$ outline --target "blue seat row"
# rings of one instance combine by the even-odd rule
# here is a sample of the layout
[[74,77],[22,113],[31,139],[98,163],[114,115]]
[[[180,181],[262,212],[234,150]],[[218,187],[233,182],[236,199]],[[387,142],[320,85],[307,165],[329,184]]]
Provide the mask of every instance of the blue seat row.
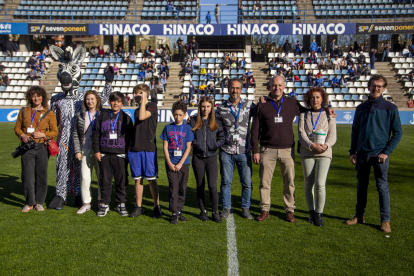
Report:
[[0,62],[25,62],[26,58],[27,57],[0,57]]
[[20,5],[37,6],[53,5],[66,6],[81,6],[79,5],[86,6],[124,6],[128,7],[129,3],[128,1],[101,1],[103,0],[95,1],[40,1],[22,0],[20,4]]

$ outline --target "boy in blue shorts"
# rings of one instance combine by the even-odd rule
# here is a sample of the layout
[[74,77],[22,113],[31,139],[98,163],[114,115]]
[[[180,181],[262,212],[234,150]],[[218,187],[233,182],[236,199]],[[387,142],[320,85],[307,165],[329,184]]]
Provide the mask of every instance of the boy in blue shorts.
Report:
[[128,155],[132,177],[135,181],[136,204],[129,217],[136,217],[145,212],[142,207],[143,189],[144,189],[143,182],[144,178],[148,181],[154,204],[154,218],[160,218],[162,214],[160,205],[159,204],[159,196],[158,187],[156,179],[158,175],[158,170],[156,144],[156,134],[158,114],[157,113],[157,105],[152,102],[148,102],[148,96],[150,93],[149,85],[141,84],[134,87],[133,92],[134,100],[141,105],[136,109],[134,114],[135,122],[133,136],[130,149]]
[[160,137],[163,141],[163,147],[166,163],[166,168],[169,185],[169,209],[172,213],[170,223],[177,224],[178,220],[183,221],[189,220],[183,216],[181,212],[184,206],[188,177],[190,161],[189,154],[191,150],[191,146],[194,136],[191,126],[183,122],[185,117],[186,117],[187,107],[183,101],[174,102],[172,109],[175,122],[165,126],[165,127]]

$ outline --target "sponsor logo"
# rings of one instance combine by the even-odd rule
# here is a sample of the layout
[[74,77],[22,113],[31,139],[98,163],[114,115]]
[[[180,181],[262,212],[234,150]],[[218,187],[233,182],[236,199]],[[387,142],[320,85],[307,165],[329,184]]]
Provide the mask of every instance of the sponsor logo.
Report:
[[411,24],[398,23],[394,24],[381,23],[379,24],[373,24],[369,26],[359,26],[358,28],[358,32],[361,33],[384,33],[403,32],[412,32],[414,29],[414,24],[409,25]]
[[10,34],[11,32],[11,28],[12,28],[11,24],[5,24],[1,23],[0,26],[0,34],[2,33],[6,33]]
[[276,35],[279,31],[279,26],[276,24],[228,24],[227,27],[227,35],[269,35],[267,34]]
[[7,117],[7,121],[12,122],[16,121],[20,110],[15,110],[11,111],[10,113],[8,113]]
[[344,34],[346,30],[346,26],[342,23],[337,24],[331,23],[329,24],[293,24],[293,35],[325,35]]
[[151,29],[149,25],[147,24],[99,24],[99,34],[102,35],[147,35],[150,33]]
[[342,117],[349,123],[353,117],[350,113],[352,112],[345,112],[345,115]]
[[39,33],[39,34],[43,33],[47,34],[48,33],[56,33],[60,34],[71,33],[80,33],[87,34],[88,30],[87,25],[74,25],[60,26],[52,25],[54,26],[42,25],[31,25],[30,28],[30,33]]

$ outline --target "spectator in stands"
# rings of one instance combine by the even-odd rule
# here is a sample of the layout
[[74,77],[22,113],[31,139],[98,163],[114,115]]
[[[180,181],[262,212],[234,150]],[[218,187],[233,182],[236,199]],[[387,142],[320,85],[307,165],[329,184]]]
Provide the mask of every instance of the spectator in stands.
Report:
[[216,24],[219,24],[220,11],[219,4],[216,4],[215,10],[214,14],[215,12]]
[[14,56],[15,46],[14,41],[13,43],[12,39],[9,39],[9,41],[7,41],[6,45],[6,49],[8,53],[8,56],[9,54],[11,58],[12,57]]
[[130,53],[128,59],[129,57],[128,63],[135,63],[136,59],[135,53],[133,52]]
[[326,66],[323,58],[321,58],[319,63],[318,64],[317,69],[321,70],[325,70]]
[[317,50],[317,44],[315,39],[313,39],[313,41],[310,46],[310,51],[311,53],[315,53]]
[[377,49],[371,49],[370,54],[369,52],[370,62],[370,68],[371,70],[375,69],[375,64],[376,56],[375,56],[377,52]]
[[206,18],[206,24],[211,24],[211,16],[210,11],[208,11],[205,20]]
[[239,65],[239,69],[245,69],[246,66],[246,62],[244,57],[240,60]]
[[197,106],[197,101],[196,96],[193,96],[190,102],[190,106],[194,106],[193,107]]
[[222,92],[223,90],[223,89],[227,87],[228,89],[229,81],[229,77],[227,76],[223,79],[222,84]]
[[340,69],[346,69],[346,70],[348,69],[348,65],[347,61],[345,57],[342,57],[342,60],[340,62]]
[[355,65],[354,63],[348,71],[350,78],[355,79],[357,78],[358,74],[356,67],[355,69]]
[[280,64],[280,68],[279,66],[278,71],[280,70],[283,74],[285,73],[286,69],[284,66],[284,64]]
[[1,64],[3,63],[1,61],[0,63],[0,73],[4,72],[5,70],[5,66]]
[[185,47],[187,54],[191,54],[192,47],[192,43],[190,41],[187,41],[186,45],[185,43]]
[[296,58],[292,58],[292,60],[290,62],[290,67],[294,70],[298,69],[297,68],[298,62],[297,64]]
[[123,57],[122,59],[121,57],[121,63],[127,63],[127,65],[130,61],[129,55],[127,52]]
[[334,62],[333,60],[334,69],[336,70],[340,70],[341,61],[338,56],[336,56]]
[[[1,74],[0,82],[0,86],[6,86],[10,84],[10,80],[6,74],[5,75],[3,71]],[[33,69],[32,70],[33,72]]]
[[290,63],[287,63],[285,68],[285,72],[290,70],[291,69],[292,69],[289,64]]
[[219,67],[216,71],[216,72],[214,76],[214,81],[220,83],[221,81],[221,71]]
[[[151,56],[149,61],[148,62],[147,71],[149,71],[153,72],[154,70],[155,62],[153,56]],[[165,60],[164,62],[163,60],[161,65],[164,65],[165,67]],[[161,66],[160,67],[161,69]]]
[[40,66],[39,67],[39,72],[40,72],[42,77],[45,75],[46,71],[46,67],[44,62],[41,62]]
[[290,97],[294,97],[296,100],[298,95],[296,92],[295,88],[291,89],[293,90],[287,95]]
[[[27,78],[25,79],[30,80],[37,80],[38,78],[36,71],[32,68],[29,72]],[[3,80],[1,84],[4,85],[8,86],[6,85],[8,84],[4,84]],[[4,78],[3,76],[5,75],[3,73],[2,76]]]
[[231,64],[231,66],[229,66],[233,69],[236,69],[237,68],[237,64],[236,61],[232,61]]
[[409,81],[411,81],[412,83],[414,76],[414,70],[412,70],[408,73],[408,77]]
[[105,51],[105,56],[106,58],[110,58],[112,54],[109,47],[108,46],[106,53]]
[[189,84],[189,95],[190,99],[192,99],[195,92],[196,93],[197,93],[197,89],[194,85],[192,79],[190,79]]
[[159,79],[160,83],[163,85],[164,91],[165,92],[166,92],[167,80],[165,76],[166,75],[161,75],[161,78]]
[[141,68],[139,73],[138,74],[138,80],[141,81],[145,81],[145,70],[142,68]]
[[117,49],[114,49],[112,53],[112,57],[117,58],[118,57],[118,53],[117,55],[118,52]]
[[300,70],[304,70],[305,64],[304,60],[302,58],[298,63],[297,66],[299,71]]
[[276,70],[277,68],[277,63],[276,58],[271,58],[273,59],[269,60],[269,70]]
[[345,75],[342,75],[340,81],[339,80],[339,85],[342,89],[343,88],[348,86],[348,84],[344,76]]
[[166,9],[165,10],[169,12],[173,12],[173,11],[175,8],[172,1],[170,1],[169,4],[166,5]]
[[253,72],[249,77],[248,79],[249,87],[253,87],[252,86],[255,88],[256,88],[256,84],[255,79],[253,75]]
[[290,81],[294,82],[294,77],[293,73],[291,69],[289,69],[285,74],[285,82],[288,83],[286,82]]
[[169,66],[164,62],[166,61],[163,61],[160,66],[160,71],[165,73],[167,79],[169,76]]
[[123,57],[125,53],[122,47],[123,46],[119,46],[117,52],[118,57],[122,58]]
[[137,54],[136,47],[137,46],[133,45],[131,50],[130,51],[131,55],[133,53],[135,56]]
[[276,61],[277,64],[281,63],[285,63],[285,59],[283,57],[282,58],[280,54],[277,54]]
[[182,40],[178,40],[177,43],[178,43],[179,55],[179,61],[182,66],[183,64],[181,63],[183,63],[185,55],[185,45],[184,47],[183,42]]
[[335,55],[336,56],[340,58],[344,57],[343,56],[343,52],[340,46],[337,45],[334,53]]
[[207,81],[213,80],[214,78],[214,74],[212,69],[209,69],[211,70],[207,73],[206,77]]
[[239,18],[238,22],[239,24],[243,23],[244,15],[243,8],[244,8],[243,4],[241,4],[238,10],[238,18]]
[[317,78],[314,82],[314,85],[313,86],[319,87],[323,87],[324,83],[324,78],[323,80],[322,75],[318,75],[320,76],[317,76]]
[[200,61],[199,61],[197,56],[196,56],[193,61],[192,63],[192,67],[193,71],[196,69],[198,70],[200,67]]
[[230,69],[230,61],[228,57],[226,55],[224,58],[223,65],[223,69]]
[[119,69],[119,68],[115,62],[113,67],[114,75],[115,73],[118,77],[121,72]]
[[328,56],[326,61],[325,64],[325,69],[333,69],[333,63],[330,56]]
[[307,79],[308,85],[309,87],[313,86],[315,78],[314,74],[312,69],[310,69],[307,74]]
[[44,46],[44,48],[42,52],[43,56],[46,57],[51,57],[51,55],[47,47],[48,46]]
[[329,47],[330,57],[333,58],[335,53],[336,44],[336,40],[334,38],[331,42]]
[[157,86],[156,84],[156,88],[155,88],[157,92],[158,95],[158,93],[160,94],[164,93],[164,86],[159,79]]
[[177,17],[179,17],[180,13],[181,12],[185,10],[185,8],[181,2],[180,2],[178,7],[176,8],[177,12]]
[[193,72],[192,73],[192,68],[190,64],[188,62],[185,68],[185,74],[192,74]]
[[230,59],[232,60],[230,61],[237,61],[237,56],[235,52],[233,52]]
[[195,38],[193,38],[192,47],[192,53],[193,59],[196,55],[197,57],[198,51],[198,43]]
[[411,55],[408,44],[407,46],[405,46],[402,52],[402,55],[405,57],[410,57]]
[[254,12],[258,10],[262,10],[263,9],[263,5],[261,4],[259,0],[256,0],[256,1],[253,6],[253,8]]
[[349,51],[346,57],[347,64],[348,66],[352,66],[354,64],[352,51]]
[[331,87],[335,88],[340,87],[340,78],[339,80],[337,76],[334,76],[333,80],[332,78],[330,85],[331,83]]
[[105,52],[102,46],[99,46],[98,53],[98,54],[102,59],[104,57],[105,53]]
[[388,62],[388,58],[391,45],[390,47],[390,41],[386,41],[388,42],[384,45],[383,53],[382,62],[384,62],[384,58],[386,62]]
[[295,55],[301,55],[303,52],[302,46],[299,42],[298,40],[296,44],[294,44],[295,48]]
[[359,45],[356,40],[355,42],[354,40],[353,50],[355,54],[359,51]]
[[151,81],[149,85],[150,90],[155,89],[153,88],[157,88],[156,87],[155,79],[151,80]]
[[294,3],[291,10],[293,15],[293,19],[292,22],[296,22],[295,21],[298,15],[298,12],[296,3]]
[[286,42],[283,44],[282,49],[286,56],[288,55],[288,54],[291,50],[291,46],[289,42],[288,41],[287,39]]
[[[207,96],[207,87],[204,83],[204,81],[201,81],[201,83],[199,87],[198,88],[198,93],[200,93],[205,96]],[[199,96],[198,97],[199,99]]]
[[[363,67],[360,63],[359,65],[358,63],[357,72],[360,77],[363,73],[365,76],[366,77],[369,72],[369,69],[367,67]],[[358,78],[359,80],[359,77]]]
[[207,88],[207,93],[211,95],[213,95],[213,100],[215,97],[215,88],[213,84],[211,83],[210,83]]
[[241,79],[242,83],[242,87],[247,89],[248,87],[248,77],[246,75],[242,75]]
[[146,46],[146,48],[143,54],[143,56],[148,58],[152,56],[151,53],[151,51],[150,46]]
[[[358,57],[358,63],[364,65],[362,66],[366,66],[366,58],[363,51],[361,51],[359,56]],[[361,47],[363,47],[362,45]]]
[[406,107],[409,108],[413,108],[414,106],[414,102],[411,97],[412,96],[410,96],[406,104]]

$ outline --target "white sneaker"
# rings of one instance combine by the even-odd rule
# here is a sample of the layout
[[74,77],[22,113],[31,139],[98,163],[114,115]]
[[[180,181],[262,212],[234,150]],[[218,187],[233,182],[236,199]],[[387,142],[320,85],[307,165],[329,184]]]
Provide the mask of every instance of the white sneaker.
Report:
[[90,210],[91,210],[91,204],[84,204],[77,212],[77,214],[82,214]]

